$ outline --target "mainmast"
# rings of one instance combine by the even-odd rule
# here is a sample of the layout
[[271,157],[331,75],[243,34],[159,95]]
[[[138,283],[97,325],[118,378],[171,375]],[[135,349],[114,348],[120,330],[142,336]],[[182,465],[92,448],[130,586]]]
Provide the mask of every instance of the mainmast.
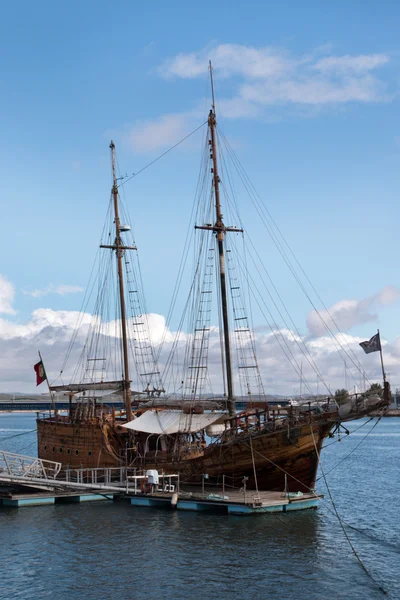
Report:
[[115,240],[114,245],[101,245],[101,247],[116,250],[120,304],[122,337],[123,347],[123,392],[126,411],[126,416],[128,421],[132,421],[131,395],[129,371],[128,346],[127,336],[126,313],[124,287],[123,268],[122,261],[125,249],[137,249],[133,246],[124,246],[121,237],[121,231],[119,215],[118,196],[118,189],[115,166],[115,146],[113,141],[110,142],[113,182],[112,192],[114,203],[115,229]]
[[216,124],[216,117],[212,69],[211,60],[209,64],[212,94],[212,107],[209,113],[208,120],[208,124],[210,132],[210,138],[209,142],[213,167],[211,171],[213,175],[213,185],[215,197],[216,219],[215,225],[211,226],[198,226],[199,229],[212,229],[216,234],[218,246],[221,297],[224,339],[225,361],[228,397],[227,400],[229,413],[231,416],[235,415],[235,404],[233,388],[232,366],[230,344],[229,329],[228,306],[227,302],[224,242],[225,232],[230,231],[241,232],[241,229],[225,227],[221,208],[218,169],[217,157],[216,136],[215,132]]

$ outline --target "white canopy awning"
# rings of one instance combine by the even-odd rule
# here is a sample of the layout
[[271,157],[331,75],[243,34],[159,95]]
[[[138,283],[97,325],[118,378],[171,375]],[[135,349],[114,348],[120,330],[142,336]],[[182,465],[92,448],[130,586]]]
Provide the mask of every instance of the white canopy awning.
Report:
[[122,426],[132,430],[152,434],[171,434],[179,432],[184,433],[191,433],[199,431],[214,423],[226,414],[222,412],[215,412],[200,414],[186,414],[178,410],[148,410],[139,417],[130,422],[123,425]]

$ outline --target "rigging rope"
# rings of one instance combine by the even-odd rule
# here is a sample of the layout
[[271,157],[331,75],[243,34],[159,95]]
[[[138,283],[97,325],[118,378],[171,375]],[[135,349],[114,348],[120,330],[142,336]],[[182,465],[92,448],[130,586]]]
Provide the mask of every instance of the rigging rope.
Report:
[[126,184],[129,181],[144,171],[166,155],[178,146],[189,138],[195,133],[208,123],[208,121],[206,121],[203,123],[194,130],[179,141],[155,159],[153,160],[145,166],[135,173],[134,173],[129,177],[124,180],[118,187],[119,188]]
[[260,196],[249,178],[222,131],[219,129],[221,136],[235,166],[245,188],[254,206],[278,251],[298,284],[309,301],[327,331],[331,336],[334,343],[338,345],[361,374],[365,375],[363,368],[353,349],[349,345],[344,337],[344,341],[353,356],[350,355],[324,319],[312,300],[300,278],[295,271],[293,266],[288,256],[276,235],[266,221],[262,211],[263,209],[277,231],[303,273],[312,289],[322,303],[328,315],[339,332],[343,336],[336,322],[323,302],[294,254],[279,228],[276,224]]
[[336,516],[341,526],[343,532],[349,545],[353,552],[360,565],[364,571],[370,578],[381,592],[386,595],[387,591],[377,582],[364,564],[356,550],[353,545],[345,529],[344,524],[338,512],[331,492],[326,478],[325,472],[322,465],[320,461],[320,457],[316,443],[312,426],[310,424],[310,428],[313,440],[315,450],[319,463],[322,474],[329,496]]
[[[157,352],[157,360],[158,360],[162,352],[173,314],[183,277],[185,268],[189,254],[189,248],[195,233],[194,225],[196,206],[198,209],[198,198],[202,193],[202,191],[205,187],[205,182],[206,176],[205,169],[201,166],[200,169],[196,186],[196,191],[192,205],[190,217],[184,243],[184,245],[172,296],[165,323],[163,334]],[[206,161],[207,152],[206,143],[203,143],[204,148],[202,152],[201,165],[203,165]],[[203,173],[203,177],[201,181],[201,177]]]
[[[294,342],[309,364],[315,373],[317,377],[324,385],[331,396],[332,394],[331,390],[324,380],[320,371],[311,353],[290,314],[270,275],[267,270],[250,237],[249,239],[256,257],[267,276],[271,285],[291,322],[294,329],[299,339],[297,339],[278,306],[271,292],[270,288],[266,283],[261,274],[253,255],[249,252],[252,261],[267,293],[274,305],[284,323]],[[222,166],[221,172],[225,174],[230,188],[234,204],[233,211],[241,226],[243,228],[238,209],[236,197],[230,175],[222,152],[220,150],[220,159]],[[248,248],[243,234],[244,264],[244,268],[242,260],[242,265],[247,275],[247,281],[249,277],[246,258]],[[262,302],[270,314],[272,320],[274,320],[260,291],[258,290],[256,282],[253,279],[253,287],[256,288]],[[221,186],[224,192],[228,207],[230,206],[230,200],[228,191],[221,181]],[[306,384],[309,391],[312,395],[311,389],[303,376],[301,376],[302,381]],[[297,375],[299,370],[302,375],[302,370],[297,363]],[[284,337],[278,326],[279,334]],[[242,258],[238,251],[239,261]],[[220,137],[218,134],[218,142]],[[292,358],[294,359],[293,353]]]

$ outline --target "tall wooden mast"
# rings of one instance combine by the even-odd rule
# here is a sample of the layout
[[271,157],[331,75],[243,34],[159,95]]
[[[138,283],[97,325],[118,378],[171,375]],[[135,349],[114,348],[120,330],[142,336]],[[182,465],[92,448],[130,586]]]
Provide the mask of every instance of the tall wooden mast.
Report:
[[118,274],[122,334],[123,354],[123,392],[126,411],[126,416],[128,421],[132,421],[131,395],[129,369],[128,349],[125,300],[123,270],[122,260],[125,249],[136,249],[136,247],[128,246],[124,246],[121,238],[118,199],[118,189],[115,166],[115,146],[112,140],[110,144],[111,151],[111,155],[113,182],[112,193],[114,202],[115,230],[116,235],[114,245],[100,245],[104,248],[110,248],[116,251]]
[[225,232],[230,231],[241,232],[241,229],[225,227],[221,208],[220,195],[217,155],[216,138],[215,130],[216,126],[216,117],[212,68],[211,60],[209,64],[211,82],[212,98],[212,107],[209,113],[208,120],[208,124],[210,132],[210,138],[209,142],[212,162],[213,184],[215,198],[216,218],[216,223],[212,226],[198,226],[199,229],[212,229],[216,234],[218,245],[220,283],[222,310],[224,339],[225,361],[228,397],[227,402],[230,415],[235,415],[235,404],[233,388],[232,366],[230,344],[228,310],[226,284],[226,277],[224,247],[224,242]]

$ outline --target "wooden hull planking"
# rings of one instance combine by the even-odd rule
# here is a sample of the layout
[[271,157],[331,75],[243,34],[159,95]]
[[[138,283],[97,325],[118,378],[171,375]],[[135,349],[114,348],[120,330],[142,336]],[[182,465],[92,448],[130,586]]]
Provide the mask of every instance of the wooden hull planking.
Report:
[[88,422],[72,423],[58,419],[37,419],[38,443],[38,457],[47,460],[61,462],[63,466],[73,469],[107,467],[105,468],[120,466],[121,462],[115,453],[117,449],[115,443],[111,445],[107,435],[105,435],[104,426],[95,419]]
[[[314,487],[318,464],[318,458],[315,449],[315,443],[319,453],[324,439],[332,428],[333,423],[304,423],[288,430],[284,429],[273,432],[263,432],[243,433],[228,441],[212,444],[202,450],[177,458],[159,451],[155,457],[151,454],[139,462],[134,459],[133,464],[139,468],[154,468],[167,472],[180,472],[182,480],[190,482],[200,482],[204,474],[221,483],[223,474],[227,485],[242,486],[244,477],[248,478],[246,484],[249,489],[255,489],[257,484],[260,490],[284,490],[286,485],[289,491],[308,491]],[[105,467],[106,468],[123,466],[123,460],[128,434],[117,434],[111,425],[94,420],[90,422],[72,423],[64,420],[38,419],[38,456],[43,459],[61,462],[64,468],[68,467],[72,469]]]

